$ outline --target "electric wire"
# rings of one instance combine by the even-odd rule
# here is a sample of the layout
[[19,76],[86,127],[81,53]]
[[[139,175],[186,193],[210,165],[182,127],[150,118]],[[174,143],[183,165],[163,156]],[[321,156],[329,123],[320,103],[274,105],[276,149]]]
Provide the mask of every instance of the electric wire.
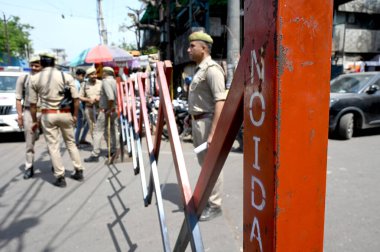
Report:
[[[12,3],[0,1],[0,4],[5,5],[7,5],[19,8],[25,9],[31,11],[41,12],[49,14],[55,14],[62,15],[63,12],[61,11],[50,11],[45,9],[41,9],[32,7],[28,7],[24,5],[20,5]],[[96,19],[95,15],[94,17],[82,15],[76,15],[70,14],[69,16],[73,18],[77,18],[88,19],[92,20]],[[16,14],[15,16],[17,16]]]

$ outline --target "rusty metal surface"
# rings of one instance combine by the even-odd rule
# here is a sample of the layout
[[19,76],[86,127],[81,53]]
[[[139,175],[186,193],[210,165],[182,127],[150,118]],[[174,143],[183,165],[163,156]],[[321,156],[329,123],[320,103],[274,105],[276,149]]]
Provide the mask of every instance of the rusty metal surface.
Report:
[[323,241],[324,209],[328,119],[329,87],[332,17],[332,1],[272,1],[252,0],[245,2],[245,46],[250,53],[244,54],[243,60],[249,63],[242,69],[237,69],[236,74],[245,74],[246,88],[244,104],[244,250],[249,251],[292,251],[301,249],[307,251],[323,251]]

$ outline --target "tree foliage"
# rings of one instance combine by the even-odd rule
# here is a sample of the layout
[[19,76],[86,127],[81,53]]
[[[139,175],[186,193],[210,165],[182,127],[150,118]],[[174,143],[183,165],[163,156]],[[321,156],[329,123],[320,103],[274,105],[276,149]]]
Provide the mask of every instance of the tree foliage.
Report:
[[[30,47],[31,43],[30,36],[30,32],[34,27],[28,24],[22,24],[19,17],[15,16],[12,16],[5,20],[1,18],[0,25],[0,51],[4,52],[0,57],[6,57],[7,53],[7,45],[9,45],[10,56],[22,57],[26,57],[32,50]],[[8,39],[6,33],[7,29]]]

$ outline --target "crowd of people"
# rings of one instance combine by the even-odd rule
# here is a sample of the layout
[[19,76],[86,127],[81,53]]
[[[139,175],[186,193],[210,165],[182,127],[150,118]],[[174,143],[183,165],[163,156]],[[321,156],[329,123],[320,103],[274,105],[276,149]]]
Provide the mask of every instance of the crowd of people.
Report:
[[[111,141],[112,155],[118,147],[118,126],[116,110],[117,104],[115,72],[110,66],[102,68],[102,80],[97,79],[97,71],[93,66],[86,70],[78,68],[75,73],[75,77],[59,70],[55,66],[55,55],[44,53],[30,58],[31,73],[18,78],[16,86],[16,103],[19,127],[24,129],[26,144],[26,155],[24,179],[28,179],[34,176],[34,144],[39,135],[39,129],[42,128],[52,163],[52,170],[56,179],[53,185],[66,188],[65,169],[60,152],[60,141],[62,136],[71,159],[75,171],[70,177],[81,182],[84,178],[83,172],[84,168],[78,149],[81,145],[90,145],[91,143],[86,140],[88,131],[90,132],[93,148],[92,155],[83,162],[97,162],[100,151],[100,143],[103,136],[108,137],[107,127],[112,126],[110,137]],[[71,97],[67,97],[67,89]]]
[[[117,113],[118,102],[117,95],[117,86],[114,69],[108,66],[101,69],[102,75],[99,79],[99,72],[95,67],[91,67],[86,70],[77,69],[74,77],[57,69],[55,65],[55,58],[53,54],[44,53],[30,59],[30,65],[32,70],[30,74],[18,78],[16,98],[19,128],[24,128],[26,143],[26,155],[24,179],[28,179],[34,176],[34,144],[41,127],[43,132],[52,163],[52,170],[56,179],[54,185],[60,187],[66,187],[65,174],[65,168],[60,151],[60,143],[63,138],[75,171],[70,177],[75,180],[84,181],[84,169],[78,149],[82,144],[91,145],[87,140],[87,135],[89,131],[92,144],[91,155],[84,159],[84,163],[99,162],[99,157],[101,153],[101,142],[103,137],[108,140],[108,158],[114,155],[120,146],[119,135],[119,125]],[[189,84],[188,100],[192,126],[192,134],[194,147],[204,144],[210,145],[226,98],[225,75],[223,68],[210,57],[213,41],[211,36],[203,32],[194,32],[189,37],[189,45],[188,52],[190,57],[196,64],[195,72]],[[209,220],[221,215],[223,174],[221,173],[216,183],[200,220]],[[207,149],[197,154],[198,162],[202,166]],[[39,110],[40,116],[36,117]]]

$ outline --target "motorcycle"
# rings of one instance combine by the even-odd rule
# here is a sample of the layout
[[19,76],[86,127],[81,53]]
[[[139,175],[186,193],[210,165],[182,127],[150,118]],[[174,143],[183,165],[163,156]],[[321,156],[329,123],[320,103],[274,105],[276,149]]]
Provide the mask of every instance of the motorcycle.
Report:
[[[188,105],[187,100],[183,99],[182,89],[179,87],[177,90],[177,98],[172,101],[173,109],[175,117],[176,124],[179,136],[183,136],[185,132],[187,137],[191,130],[191,125],[188,121]],[[148,104],[149,119],[152,126],[152,130],[154,132],[157,121],[158,111],[160,100],[159,102],[159,97],[153,97],[151,101]],[[167,140],[169,137],[168,131],[166,123],[164,125],[162,135]]]
[[[188,110],[188,105],[187,100],[183,99],[184,97],[181,86],[180,88],[179,86],[177,89],[177,98],[172,101],[173,108],[177,127],[178,133],[181,136],[185,129],[185,120],[188,115],[189,115]],[[163,134],[163,136],[167,139],[169,138],[168,131],[166,125],[164,125]]]

